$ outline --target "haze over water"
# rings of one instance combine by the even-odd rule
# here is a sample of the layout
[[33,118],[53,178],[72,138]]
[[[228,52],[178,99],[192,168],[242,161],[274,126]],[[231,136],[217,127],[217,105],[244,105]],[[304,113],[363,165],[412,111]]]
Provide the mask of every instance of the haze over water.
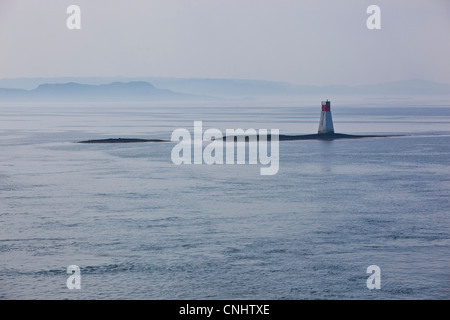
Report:
[[[126,137],[168,139],[175,128],[192,129],[194,120],[202,120],[204,128],[280,129],[280,134],[316,134],[320,113],[320,99],[310,98],[291,102],[259,101],[229,101],[184,103],[0,103],[0,299],[11,299],[450,299],[449,255],[450,107],[447,99],[417,97],[413,99],[330,99],[335,132],[354,134],[407,134],[402,137],[325,141],[280,141],[280,169],[275,176],[260,176],[260,165],[173,165],[170,156],[174,143],[101,144],[86,145],[73,143],[81,140]],[[366,288],[366,267],[377,264],[381,270],[381,291]],[[81,270],[81,290],[69,290],[66,286],[68,265],[78,265]]]

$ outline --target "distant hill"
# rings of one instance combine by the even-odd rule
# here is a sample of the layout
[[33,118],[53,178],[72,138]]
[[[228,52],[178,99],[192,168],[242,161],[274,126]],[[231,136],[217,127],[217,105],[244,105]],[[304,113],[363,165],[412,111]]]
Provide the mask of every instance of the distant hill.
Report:
[[201,100],[218,99],[211,97],[175,92],[171,90],[157,88],[150,83],[142,81],[135,81],[133,82],[116,82],[105,84],[94,85],[90,84],[82,84],[74,82],[65,83],[43,84],[32,90],[18,89],[0,89],[0,101],[102,101],[172,101]]
[[323,86],[299,85],[283,82],[235,79],[177,78],[142,77],[138,78],[115,77],[105,78],[99,77],[67,78],[40,78],[0,79],[0,87],[17,89],[0,89],[0,101],[11,100],[60,100],[75,101],[79,100],[110,101],[136,100],[140,101],[153,100],[204,100],[219,99],[213,97],[240,99],[248,99],[274,97],[292,97],[308,95],[313,95],[325,97],[340,95],[386,96],[391,95],[450,95],[450,85],[418,79],[383,83],[381,84],[352,86],[346,85],[329,85]]
[[328,85],[324,86],[302,85],[296,85],[291,83],[254,80],[224,79],[184,79],[162,78],[153,78],[151,82],[158,86],[181,92],[196,94],[207,94],[217,96],[251,97],[268,96],[284,96],[288,95],[292,96],[301,95],[337,95],[341,94],[346,95],[411,95],[423,94],[425,95],[432,94],[450,94],[450,85],[433,82],[419,79],[384,83],[380,84],[355,86],[343,85]]

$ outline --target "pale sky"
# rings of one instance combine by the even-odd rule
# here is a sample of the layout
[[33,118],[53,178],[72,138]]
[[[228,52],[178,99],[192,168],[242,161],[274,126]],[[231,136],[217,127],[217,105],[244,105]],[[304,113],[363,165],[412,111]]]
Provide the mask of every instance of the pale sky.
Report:
[[[5,0],[0,0],[0,78],[84,76],[126,76],[259,79],[316,85],[338,84],[359,85],[420,78],[450,84],[450,0],[444,0],[249,0]],[[76,3],[81,9],[81,30],[70,30],[66,27],[67,7]],[[366,26],[367,6],[377,4],[381,10],[381,30],[369,30]]]

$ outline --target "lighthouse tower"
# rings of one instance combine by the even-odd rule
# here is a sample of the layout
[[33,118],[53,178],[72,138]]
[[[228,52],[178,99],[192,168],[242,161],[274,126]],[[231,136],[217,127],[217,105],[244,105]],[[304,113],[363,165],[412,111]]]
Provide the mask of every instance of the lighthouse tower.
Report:
[[328,101],[322,101],[322,108],[319,126],[318,133],[321,134],[330,134],[334,133],[334,129],[333,124],[332,117],[330,109],[330,101],[326,100]]

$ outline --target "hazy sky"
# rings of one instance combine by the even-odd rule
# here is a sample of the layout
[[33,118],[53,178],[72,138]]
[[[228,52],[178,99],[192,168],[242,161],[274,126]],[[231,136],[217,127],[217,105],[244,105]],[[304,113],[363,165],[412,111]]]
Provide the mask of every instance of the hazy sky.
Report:
[[[314,0],[308,1],[292,0],[89,0],[0,0],[0,78],[79,76],[128,76],[195,77],[259,79],[318,85],[331,84],[366,84],[415,78],[450,83],[450,0],[444,0]],[[66,27],[67,7],[76,3],[81,9],[81,30],[70,30]],[[369,30],[366,26],[367,6],[377,4],[381,9],[381,30]]]

